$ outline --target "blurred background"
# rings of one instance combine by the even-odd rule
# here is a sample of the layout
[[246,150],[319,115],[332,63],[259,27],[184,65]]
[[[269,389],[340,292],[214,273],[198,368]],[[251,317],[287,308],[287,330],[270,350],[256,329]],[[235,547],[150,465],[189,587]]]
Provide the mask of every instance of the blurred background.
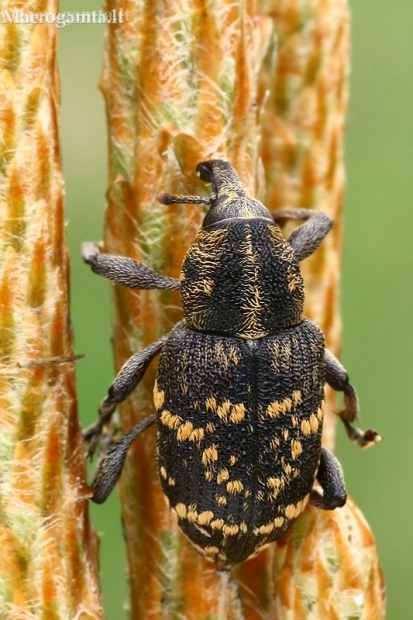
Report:
[[[388,620],[413,619],[413,422],[412,366],[413,330],[410,313],[413,302],[413,167],[413,3],[409,0],[398,0],[397,5],[386,0],[352,0],[353,50],[350,105],[346,138],[347,183],[345,211],[344,264],[342,283],[342,308],[344,331],[342,359],[360,396],[364,427],[373,427],[383,434],[384,442],[364,453],[346,439],[343,429],[339,426],[337,452],[345,472],[347,487],[370,524],[376,538],[388,588]],[[97,87],[100,76],[103,41],[103,25],[70,25],[60,31],[59,54],[62,93],[61,138],[66,189],[66,218],[72,265],[71,299],[76,351],[87,355],[77,366],[80,413],[84,426],[95,418],[97,406],[111,382],[114,374],[110,342],[111,302],[108,282],[91,274],[80,258],[80,243],[85,240],[98,240],[102,238],[106,183],[106,127],[103,99]],[[123,606],[127,598],[126,572],[117,492],[104,506],[91,506],[94,525],[101,535],[101,579],[107,620],[121,620],[128,618]],[[61,0],[60,11],[92,11],[101,9],[101,0]]]

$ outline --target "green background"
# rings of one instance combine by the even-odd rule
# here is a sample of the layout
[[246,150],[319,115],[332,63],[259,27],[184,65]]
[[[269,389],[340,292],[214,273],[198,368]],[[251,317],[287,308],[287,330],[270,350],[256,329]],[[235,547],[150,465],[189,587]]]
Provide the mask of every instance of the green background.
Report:
[[[346,192],[344,266],[342,285],[342,304],[344,328],[343,361],[360,396],[364,424],[380,430],[385,440],[373,449],[363,452],[349,442],[340,427],[337,454],[344,468],[348,490],[364,513],[375,534],[388,588],[388,620],[413,619],[413,520],[412,471],[413,403],[411,362],[412,336],[411,308],[413,301],[411,269],[413,265],[413,139],[413,3],[409,0],[352,0],[353,52],[350,107],[347,125],[346,154],[348,183]],[[81,418],[85,425],[95,417],[97,406],[113,377],[110,337],[111,303],[108,283],[93,276],[80,260],[80,243],[84,240],[97,240],[102,237],[106,182],[106,130],[103,99],[97,88],[101,70],[103,27],[98,25],[72,25],[60,30],[59,53],[62,93],[61,137],[66,188],[67,227],[72,259],[72,315],[77,353],[86,353],[86,358],[78,363],[77,372]],[[102,535],[101,552],[101,576],[107,620],[121,620],[127,616],[121,611],[127,598],[124,554],[117,492],[104,506],[91,506],[94,525]],[[60,11],[97,11],[102,5],[96,0],[61,1]]]

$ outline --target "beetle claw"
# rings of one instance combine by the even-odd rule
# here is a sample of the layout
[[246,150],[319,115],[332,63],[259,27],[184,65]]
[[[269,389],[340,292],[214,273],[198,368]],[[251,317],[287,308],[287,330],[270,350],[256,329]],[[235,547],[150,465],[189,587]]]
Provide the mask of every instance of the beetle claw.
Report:
[[379,433],[372,429],[368,429],[364,431],[353,426],[349,422],[344,421],[347,433],[349,438],[356,443],[362,448],[367,448],[381,441],[382,437]]

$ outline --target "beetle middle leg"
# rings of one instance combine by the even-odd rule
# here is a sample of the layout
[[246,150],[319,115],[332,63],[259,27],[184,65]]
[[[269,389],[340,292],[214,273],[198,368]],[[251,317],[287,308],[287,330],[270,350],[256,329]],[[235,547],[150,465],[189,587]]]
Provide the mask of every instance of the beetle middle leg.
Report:
[[347,496],[344,480],[343,472],[340,464],[333,454],[323,446],[321,449],[321,456],[320,463],[317,475],[317,479],[323,491],[323,496],[317,490],[313,490],[310,495],[310,504],[318,508],[326,510],[334,510],[335,508],[343,506],[346,502]]
[[89,456],[93,455],[95,451],[104,426],[109,423],[110,419],[118,404],[124,401],[135,389],[141,381],[148,366],[152,360],[161,350],[168,336],[164,336],[141,351],[130,357],[121,368],[118,374],[108,390],[108,394],[101,403],[98,411],[99,415],[99,420],[83,431],[83,436],[84,440],[89,442],[88,453]]
[[341,411],[337,412],[344,424],[349,438],[363,448],[368,447],[381,440],[381,436],[375,431],[371,429],[363,431],[353,426],[351,423],[358,419],[358,401],[356,391],[350,383],[347,372],[334,355],[327,349],[325,351],[325,359],[326,381],[334,390],[343,392],[344,396],[344,407]]
[[275,222],[279,224],[285,219],[304,220],[305,223],[294,230],[287,239],[287,240],[294,249],[297,260],[300,261],[306,258],[315,252],[333,226],[333,220],[326,213],[309,209],[291,208],[285,208],[271,212]]

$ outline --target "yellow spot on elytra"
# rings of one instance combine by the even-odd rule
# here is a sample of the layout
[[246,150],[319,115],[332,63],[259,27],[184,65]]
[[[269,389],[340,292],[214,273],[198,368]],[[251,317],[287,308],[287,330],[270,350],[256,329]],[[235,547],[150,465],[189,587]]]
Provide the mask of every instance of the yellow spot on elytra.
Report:
[[230,364],[237,366],[239,362],[239,359],[236,348],[234,346],[224,347],[222,343],[220,342],[215,345],[215,355],[217,360],[225,372],[229,370]]
[[186,517],[190,522],[194,522],[197,521],[198,515],[197,511],[196,510],[196,506],[193,504],[191,504],[188,508]]
[[267,410],[267,415],[272,418],[276,418],[280,415],[284,415],[292,410],[293,406],[300,403],[302,398],[300,390],[296,390],[292,392],[291,397],[286,397],[283,399],[274,401],[268,405]]
[[289,431],[288,429],[284,429],[283,432],[283,437],[285,441],[287,440],[289,435]]
[[311,414],[309,420],[303,420],[301,423],[301,430],[304,435],[309,435],[313,433],[317,433],[319,429],[320,424],[318,416],[318,414]]
[[295,459],[302,453],[302,445],[300,441],[295,439],[291,441],[291,450],[292,458]]
[[218,558],[221,563],[225,563],[227,560],[227,556],[223,553],[219,553]]
[[233,494],[241,492],[243,489],[243,485],[241,481],[239,480],[236,480],[228,482],[226,486],[227,492]]
[[215,519],[210,523],[210,527],[213,529],[222,530],[222,529],[224,525],[224,520],[222,519]]
[[205,478],[208,482],[211,482],[213,480],[214,476],[213,472],[209,469],[207,470],[206,470],[204,474]]
[[219,550],[217,547],[213,546],[206,546],[203,550],[206,554],[211,555],[216,554],[220,551]]
[[270,448],[275,451],[276,451],[279,446],[280,446],[280,442],[278,438],[273,438],[270,442]]
[[291,411],[292,405],[292,400],[288,397],[280,401],[274,401],[268,405],[267,410],[267,414],[272,418],[277,418],[280,414],[284,414]]
[[166,471],[165,467],[161,466],[160,469],[160,473],[163,479],[164,478],[166,480],[168,476]]
[[198,518],[197,520],[200,525],[208,525],[212,519],[213,519],[214,515],[212,511],[204,511],[198,514]]
[[299,423],[298,417],[294,415],[292,415],[291,418],[291,422],[294,427],[297,427]]
[[284,518],[282,517],[277,517],[279,518],[275,518],[273,524],[274,522],[274,527],[277,528],[282,527],[282,526],[284,523]]
[[205,428],[207,432],[211,433],[215,432],[215,427],[213,423],[209,422],[208,422]]
[[290,475],[292,471],[291,465],[289,463],[283,467],[284,471],[287,475]]
[[177,433],[177,440],[181,442],[187,440],[190,436],[193,431],[193,426],[192,422],[188,421],[187,421],[179,427]]
[[174,430],[178,429],[181,424],[182,420],[181,420],[180,416],[173,414],[169,411],[165,409],[162,413],[160,417],[162,424],[173,430]]
[[282,486],[282,482],[280,478],[270,477],[267,480],[267,486],[273,489],[279,490],[278,489]]
[[274,528],[274,523],[272,522],[267,523],[269,524],[262,525],[258,528],[254,528],[254,532],[253,530],[254,535],[263,535],[268,534],[272,532]]
[[299,515],[299,506],[300,502],[296,505],[297,504],[292,504],[288,505],[285,509],[285,514],[288,519],[292,519]]
[[218,406],[217,411],[219,418],[225,420],[223,421],[227,421],[229,412],[231,408],[231,402],[228,400],[224,400],[226,401],[223,401],[222,405]]
[[215,496],[215,500],[217,503],[217,504],[221,506],[225,506],[227,503],[227,499],[225,496],[216,494]]
[[187,511],[186,507],[183,503],[179,503],[175,506],[175,510],[179,518],[183,518],[182,519],[186,517]]
[[233,406],[230,416],[230,420],[234,423],[238,423],[242,421],[244,419],[245,415],[245,407],[242,403]]
[[298,517],[304,509],[308,501],[309,497],[309,495],[307,495],[300,501],[296,504],[292,504],[288,505],[285,509],[285,515],[288,519],[292,519]]
[[234,455],[231,455],[229,459],[230,466],[231,465],[235,465],[238,460],[238,457]]
[[324,409],[320,408],[317,413],[317,418],[321,421],[323,420],[324,414],[323,415],[323,410]]
[[239,530],[239,526],[235,524],[233,525],[224,525],[222,529],[224,535],[229,536],[238,534]]
[[248,528],[245,522],[241,522],[239,528],[240,526],[240,531],[243,533],[247,533],[248,529]]
[[218,458],[218,453],[215,445],[212,445],[204,450],[202,456],[202,462],[205,466],[212,462],[216,461]]
[[161,409],[164,404],[165,400],[165,395],[164,391],[159,390],[158,386],[157,381],[155,381],[153,398],[154,396],[154,403],[156,410],[157,410]]
[[176,483],[174,478],[170,477],[168,479],[168,484],[171,486],[175,486]]
[[200,428],[196,428],[191,434],[189,437],[189,440],[192,441],[200,442],[204,437],[204,429]]
[[314,414],[313,413],[310,417],[310,424],[311,430],[313,433],[317,433],[319,428],[319,421],[316,415]]
[[211,411],[214,412],[216,411],[217,405],[216,399],[214,397],[210,397],[205,400],[205,405],[206,409]]
[[225,481],[229,479],[229,473],[227,469],[225,468],[224,468],[220,470],[217,476],[217,483],[220,484]]

